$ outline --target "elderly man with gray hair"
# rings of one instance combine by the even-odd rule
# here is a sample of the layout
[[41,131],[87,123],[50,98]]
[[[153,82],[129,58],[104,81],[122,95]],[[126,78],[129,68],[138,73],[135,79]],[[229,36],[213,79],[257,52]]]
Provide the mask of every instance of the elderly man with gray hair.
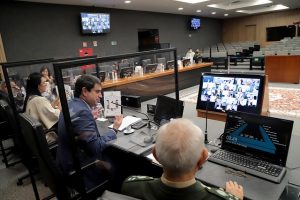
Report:
[[195,179],[195,175],[206,160],[208,156],[208,152],[204,144],[204,136],[200,128],[195,125],[190,121],[186,119],[175,119],[159,128],[155,146],[153,149],[153,155],[163,167],[163,175],[159,178],[155,178],[143,176],[129,176],[124,182],[122,188],[122,193],[127,195],[146,200],[165,200],[169,199],[176,200],[206,200],[229,199],[235,200],[238,199],[243,199],[243,187],[234,182],[230,181],[226,183],[226,192],[220,189],[208,187]]

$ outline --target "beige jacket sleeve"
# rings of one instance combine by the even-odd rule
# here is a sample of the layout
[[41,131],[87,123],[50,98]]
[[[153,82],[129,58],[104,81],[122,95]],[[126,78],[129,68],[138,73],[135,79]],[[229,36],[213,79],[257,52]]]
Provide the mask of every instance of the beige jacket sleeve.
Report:
[[26,113],[27,113],[34,118],[38,120],[43,124],[46,129],[50,129],[58,120],[60,112],[60,110],[58,109],[53,108],[51,104],[45,97],[37,96],[28,101],[26,108]]

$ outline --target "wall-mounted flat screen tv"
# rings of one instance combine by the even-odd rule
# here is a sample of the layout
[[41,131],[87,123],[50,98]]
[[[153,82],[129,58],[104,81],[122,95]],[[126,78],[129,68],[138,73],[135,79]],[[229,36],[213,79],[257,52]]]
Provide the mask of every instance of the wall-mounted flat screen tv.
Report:
[[81,24],[82,34],[91,34],[91,35],[95,34],[99,34],[106,33],[110,32],[110,14],[104,13],[82,13],[80,14],[81,18]]
[[231,74],[205,73],[203,73],[201,77],[197,105],[197,109],[219,112],[225,112],[229,110],[261,114],[264,90],[264,83],[265,77],[262,75]]
[[198,17],[191,17],[189,20],[189,25],[188,25],[190,30],[196,30],[200,29],[201,25],[201,19]]

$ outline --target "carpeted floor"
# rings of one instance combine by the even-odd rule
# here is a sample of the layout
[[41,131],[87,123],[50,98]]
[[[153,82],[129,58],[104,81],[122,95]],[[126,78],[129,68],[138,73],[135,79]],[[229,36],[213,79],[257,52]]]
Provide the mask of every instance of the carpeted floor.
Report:
[[[271,114],[276,114],[289,116],[294,117],[300,117],[300,89],[290,88],[273,87],[269,87],[269,110]],[[195,91],[188,94],[183,95],[180,99],[187,102],[193,103],[197,104],[198,92],[199,91]]]

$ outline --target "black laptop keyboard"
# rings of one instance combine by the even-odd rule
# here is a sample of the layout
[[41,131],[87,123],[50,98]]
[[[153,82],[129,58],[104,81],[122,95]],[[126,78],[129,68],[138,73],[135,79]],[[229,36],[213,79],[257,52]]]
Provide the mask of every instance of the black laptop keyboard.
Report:
[[243,171],[247,173],[267,179],[274,182],[280,182],[285,172],[285,168],[263,161],[253,158],[245,156],[235,153],[219,149],[219,150],[210,156],[209,159],[210,161],[214,162],[230,167]]

